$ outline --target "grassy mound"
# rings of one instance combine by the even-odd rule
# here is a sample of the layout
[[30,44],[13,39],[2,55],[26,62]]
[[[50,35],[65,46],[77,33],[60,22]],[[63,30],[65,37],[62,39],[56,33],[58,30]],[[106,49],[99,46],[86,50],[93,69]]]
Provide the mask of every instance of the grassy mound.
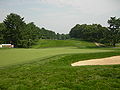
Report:
[[36,48],[41,48],[54,47],[69,47],[67,46],[78,47],[82,48],[91,47],[96,47],[96,45],[94,43],[90,42],[83,41],[77,40],[44,40],[42,39],[40,40],[36,43],[37,44],[31,47]]
[[60,55],[51,58],[47,58],[43,60],[37,61],[32,63],[14,66],[5,67],[0,69],[0,89],[3,90],[119,90],[120,88],[120,84],[119,86],[120,80],[120,65],[102,66],[89,66],[75,67],[71,67],[70,64],[77,61],[82,60],[94,58],[101,58],[116,55],[120,55],[120,52],[107,52],[102,53],[90,53],[86,54],[84,53],[78,54]]

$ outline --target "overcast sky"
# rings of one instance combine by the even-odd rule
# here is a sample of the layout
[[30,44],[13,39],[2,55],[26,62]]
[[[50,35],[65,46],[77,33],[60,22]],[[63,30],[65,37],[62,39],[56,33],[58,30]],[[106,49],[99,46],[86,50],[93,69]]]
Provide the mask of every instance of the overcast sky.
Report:
[[0,0],[0,22],[2,22],[6,16],[7,15],[11,13],[15,13],[21,15],[19,16],[24,17],[26,22],[34,22],[37,26],[46,28],[47,29],[52,30],[56,32],[63,33],[68,33],[72,27],[76,25],[77,24],[91,24],[95,23],[100,24],[104,26],[107,26],[107,20],[112,16],[120,17],[120,0]]

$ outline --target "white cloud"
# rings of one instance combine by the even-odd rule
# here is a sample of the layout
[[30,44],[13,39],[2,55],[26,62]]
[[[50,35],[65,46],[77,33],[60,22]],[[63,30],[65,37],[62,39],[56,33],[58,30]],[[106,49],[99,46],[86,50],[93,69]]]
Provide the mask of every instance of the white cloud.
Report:
[[0,21],[5,18],[5,16],[12,12],[19,14],[21,16],[25,17],[25,20],[28,22],[35,22],[38,26],[47,28],[61,33],[63,32],[65,33],[69,31],[74,25],[79,23],[80,24],[86,23],[87,24],[95,23],[99,23],[103,25],[106,25],[108,20],[110,16],[120,16],[120,11],[119,13],[120,7],[120,0],[4,0],[2,1],[0,0]]
[[49,4],[53,4],[54,5],[63,7],[64,6],[68,6],[75,9],[79,9],[77,10],[85,13],[103,14],[108,13],[109,13],[118,9],[118,6],[120,10],[119,3],[120,5],[120,2],[118,1],[115,2],[115,0],[40,0],[41,2]]

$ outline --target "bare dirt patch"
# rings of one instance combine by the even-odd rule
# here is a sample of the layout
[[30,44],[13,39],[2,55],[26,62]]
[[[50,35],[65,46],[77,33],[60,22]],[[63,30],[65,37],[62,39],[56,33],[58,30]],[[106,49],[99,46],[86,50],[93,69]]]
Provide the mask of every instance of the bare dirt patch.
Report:
[[82,61],[77,62],[70,64],[73,66],[78,66],[91,65],[111,65],[120,64],[120,56],[114,56],[112,57],[104,58],[98,59],[94,59]]
[[104,44],[98,43],[95,42],[95,45],[99,47],[102,46],[106,46]]

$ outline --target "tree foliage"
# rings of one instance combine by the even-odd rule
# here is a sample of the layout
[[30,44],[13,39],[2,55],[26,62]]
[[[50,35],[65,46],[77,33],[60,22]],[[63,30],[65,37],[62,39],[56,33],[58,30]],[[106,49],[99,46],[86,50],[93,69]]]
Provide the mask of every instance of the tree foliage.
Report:
[[111,45],[115,47],[117,42],[118,44],[120,41],[120,18],[117,19],[116,17],[112,17],[108,20],[109,28],[108,26],[109,31],[109,35],[107,35],[107,37],[109,40]]
[[27,24],[25,23],[24,18],[19,15],[12,13],[8,15],[7,16],[4,20],[3,23],[0,23],[0,43],[10,43],[15,45],[15,47],[28,48],[32,45],[39,39],[57,39],[62,40],[62,39],[64,40],[69,38],[69,36],[65,34],[59,34],[59,38],[55,32],[50,30],[46,30],[45,28],[40,28],[36,26],[33,22],[31,22]]
[[19,43],[19,41],[22,37],[21,33],[22,34],[21,32],[23,32],[25,27],[25,22],[22,20],[25,18],[21,18],[19,15],[11,13],[10,15],[7,15],[6,19],[2,22],[4,23],[6,28],[4,34],[4,39],[5,43],[10,43],[15,45],[16,47]]
[[5,26],[4,23],[0,23],[0,44],[2,44],[4,39]]
[[82,40],[85,40],[95,42],[99,42],[107,45],[114,46],[115,48],[116,43],[119,43],[120,41],[120,18],[117,19],[116,17],[111,17],[108,21],[109,27],[104,27],[99,24],[94,24],[90,25],[84,24],[80,25],[78,24],[74,27],[73,27],[69,33],[72,38],[78,38]]
[[61,34],[57,33],[56,36],[57,40],[63,40],[70,39],[70,38],[69,34]]
[[93,41],[93,42],[97,42],[101,39],[102,39],[104,35],[104,31],[108,30],[106,29],[108,28],[103,27],[99,24],[95,24],[89,25],[85,24],[79,25],[78,23],[76,26],[71,29],[70,33],[69,33],[72,38],[78,38],[82,40]]

